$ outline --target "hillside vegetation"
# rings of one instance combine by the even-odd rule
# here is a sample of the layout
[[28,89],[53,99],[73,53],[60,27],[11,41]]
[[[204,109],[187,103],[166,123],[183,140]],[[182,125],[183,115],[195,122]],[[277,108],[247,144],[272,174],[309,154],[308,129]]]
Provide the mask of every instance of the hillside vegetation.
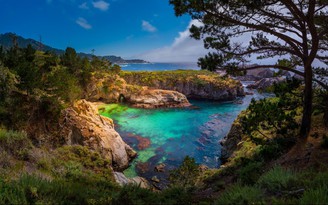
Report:
[[0,188],[0,204],[200,204],[236,204],[240,203],[283,204],[326,204],[328,195],[327,158],[328,154],[327,117],[327,92],[317,89],[314,101],[314,124],[309,138],[302,141],[298,137],[302,99],[302,84],[298,82],[289,82],[275,88],[276,97],[251,103],[250,107],[238,117],[232,128],[238,130],[229,137],[236,137],[235,144],[227,161],[220,169],[207,170],[196,164],[194,159],[187,157],[179,168],[171,172],[169,188],[160,192],[129,185],[121,187],[115,182],[111,162],[99,153],[81,145],[65,146],[65,137],[60,134],[61,127],[58,122],[62,110],[70,106],[77,100],[88,97],[90,85],[105,76],[109,84],[105,90],[107,83],[97,87],[104,93],[110,93],[112,88],[122,86],[121,81],[115,81],[123,78],[130,83],[135,79],[138,83],[130,89],[140,89],[142,85],[157,86],[162,83],[175,85],[179,82],[189,81],[202,88],[204,82],[212,82],[220,86],[241,86],[238,82],[203,71],[187,71],[138,73],[121,72],[119,67],[95,57],[91,61],[85,58],[81,59],[72,48],[68,48],[64,55],[60,56],[50,53],[38,51],[29,46],[23,49],[16,47],[6,51],[0,49]]

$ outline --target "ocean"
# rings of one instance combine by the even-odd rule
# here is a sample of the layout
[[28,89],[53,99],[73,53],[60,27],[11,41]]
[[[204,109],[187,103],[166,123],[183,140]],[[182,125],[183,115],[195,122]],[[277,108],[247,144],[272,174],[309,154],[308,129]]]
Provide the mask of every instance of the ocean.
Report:
[[155,63],[135,64],[120,64],[122,70],[131,71],[153,71],[158,70],[156,71],[175,70],[180,70],[178,69],[187,70],[200,70],[200,68],[198,67],[196,62],[187,62],[185,63]]

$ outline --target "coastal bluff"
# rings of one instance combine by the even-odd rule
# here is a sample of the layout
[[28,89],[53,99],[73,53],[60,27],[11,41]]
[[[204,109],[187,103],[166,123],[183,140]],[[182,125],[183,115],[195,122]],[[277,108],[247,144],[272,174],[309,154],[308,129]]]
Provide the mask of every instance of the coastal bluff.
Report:
[[218,74],[211,72],[207,71],[185,70],[178,70],[174,71],[154,71],[150,72],[144,71],[133,72],[127,71],[120,72],[120,76],[129,84],[144,86],[155,89],[160,89],[171,90],[179,92],[183,94],[188,98],[199,99],[204,99],[220,101],[227,101],[234,100],[238,97],[245,95],[243,87],[240,81],[231,79],[231,78],[219,76]]
[[85,98],[89,101],[95,102],[112,103],[126,103],[133,107],[144,108],[150,108],[173,107],[187,107],[191,106],[186,96],[176,91],[165,89],[157,89],[151,88],[147,86],[142,86],[134,84],[129,84],[122,78],[118,75],[114,75],[110,73],[102,73],[102,75],[94,75],[91,81],[87,87],[86,94]]

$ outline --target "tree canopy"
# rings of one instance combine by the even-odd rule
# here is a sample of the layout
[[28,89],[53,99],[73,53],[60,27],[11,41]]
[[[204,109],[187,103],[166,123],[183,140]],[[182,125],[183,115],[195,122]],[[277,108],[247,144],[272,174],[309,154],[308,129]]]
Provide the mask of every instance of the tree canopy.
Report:
[[199,59],[199,63],[202,68],[211,70],[222,69],[232,70],[235,69],[245,70],[259,68],[275,68],[290,71],[305,78],[303,114],[301,129],[301,136],[306,137],[310,131],[312,108],[312,101],[313,93],[312,86],[314,80],[328,90],[328,86],[324,82],[317,77],[316,72],[319,68],[323,69],[327,74],[328,62],[328,28],[327,24],[328,16],[328,0],[247,0],[170,0],[170,3],[174,5],[175,12],[177,16],[188,14],[194,19],[198,20],[204,24],[198,27],[194,25],[190,28],[191,36],[196,39],[204,39],[204,47],[213,50],[204,57]]

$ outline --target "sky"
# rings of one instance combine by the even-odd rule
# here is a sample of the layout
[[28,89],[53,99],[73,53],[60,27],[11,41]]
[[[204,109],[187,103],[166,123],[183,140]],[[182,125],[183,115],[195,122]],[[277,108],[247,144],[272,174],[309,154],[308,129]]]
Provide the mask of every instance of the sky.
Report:
[[173,6],[169,4],[169,0],[0,0],[0,33],[12,32],[24,37],[39,40],[41,35],[42,42],[47,45],[60,49],[64,49],[69,46],[74,48],[79,52],[91,53],[91,50],[95,49],[95,55],[114,55],[129,59],[135,58],[139,58],[153,62],[196,62],[198,58],[204,56],[208,51],[204,49],[202,41],[197,41],[189,37],[189,27],[193,24],[200,24],[187,16],[175,17]]

